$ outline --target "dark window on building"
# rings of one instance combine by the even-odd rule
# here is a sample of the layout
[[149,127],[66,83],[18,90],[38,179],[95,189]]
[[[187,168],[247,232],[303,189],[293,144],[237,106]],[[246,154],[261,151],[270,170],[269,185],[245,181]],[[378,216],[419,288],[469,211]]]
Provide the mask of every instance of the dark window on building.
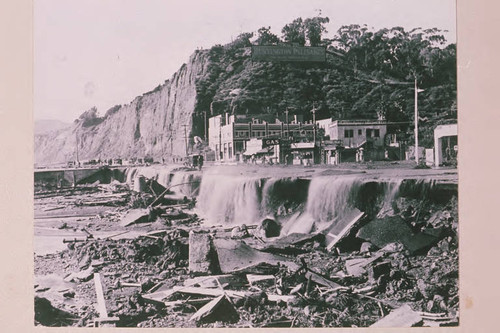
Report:
[[361,136],[362,134],[362,129],[358,129],[358,136]]
[[375,129],[374,132],[374,136],[378,138],[379,136],[380,138],[380,130],[379,129]]
[[354,130],[350,129],[351,130],[345,129],[344,132],[344,137],[347,138],[351,138],[355,135],[352,134],[354,134]]

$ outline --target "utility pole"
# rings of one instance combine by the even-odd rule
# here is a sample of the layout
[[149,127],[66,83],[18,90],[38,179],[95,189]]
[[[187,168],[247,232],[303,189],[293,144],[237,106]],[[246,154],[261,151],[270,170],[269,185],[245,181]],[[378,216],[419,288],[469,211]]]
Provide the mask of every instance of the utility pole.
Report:
[[415,135],[415,158],[417,165],[419,164],[419,160],[418,141],[418,95],[417,80],[415,76],[415,87],[414,85],[415,93],[415,106],[414,115],[415,129],[414,127]]
[[77,163],[76,168],[79,164],[79,152],[78,148],[79,144],[78,139],[78,129],[75,134],[76,138],[76,165]]
[[287,132],[287,139],[289,136],[289,125],[288,112],[289,114],[288,106],[285,111],[286,116]]
[[417,165],[419,164],[418,137],[418,92],[420,92],[425,91],[422,89],[418,90],[416,74],[415,76],[414,88],[415,90],[415,112],[414,116],[415,130],[415,158]]
[[184,134],[185,142],[186,158],[188,155],[188,145],[187,134],[186,127],[189,125],[182,125],[184,128]]
[[204,138],[206,144],[207,141],[207,112],[205,111],[203,111],[204,115]]
[[315,114],[316,112],[315,103],[313,103],[313,108],[311,111],[313,114],[313,143],[314,141],[313,150],[313,164],[315,164],[315,158],[316,140],[316,127]]
[[222,141],[222,116],[221,114],[219,121],[219,160],[222,160],[223,158]]

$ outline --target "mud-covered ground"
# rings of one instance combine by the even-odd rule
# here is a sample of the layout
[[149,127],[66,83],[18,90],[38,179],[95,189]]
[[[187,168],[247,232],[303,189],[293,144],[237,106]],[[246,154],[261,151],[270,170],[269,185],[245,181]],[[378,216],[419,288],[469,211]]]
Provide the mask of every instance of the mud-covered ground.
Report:
[[[322,235],[305,235],[298,241],[277,244],[275,238],[266,238],[261,226],[250,226],[239,234],[226,227],[205,227],[192,208],[194,204],[190,198],[167,198],[158,203],[146,220],[125,227],[121,222],[130,210],[145,207],[154,201],[158,191],[146,190],[142,193],[131,192],[127,185],[116,183],[80,185],[73,189],[53,189],[35,193],[35,324],[47,326],[95,326],[100,317],[95,278],[99,273],[110,325],[127,327],[367,327],[401,308],[406,309],[412,325],[421,326],[458,325],[458,205],[456,195],[442,203],[418,198],[399,198],[393,205],[399,223],[411,230],[418,247],[406,239],[397,240],[397,236],[383,247],[359,238],[358,229],[374,221],[363,221],[332,249],[327,250],[328,240]],[[283,263],[262,265],[223,274],[219,271],[216,279],[193,280],[197,275],[190,272],[189,235],[190,230],[205,230],[214,239],[228,240],[281,257]],[[225,295],[219,306],[197,318],[192,318],[202,307],[216,298],[213,293]],[[248,274],[263,276],[263,280],[250,283]],[[377,220],[382,222],[393,217],[382,216]],[[196,288],[197,292],[187,292],[187,287]]]

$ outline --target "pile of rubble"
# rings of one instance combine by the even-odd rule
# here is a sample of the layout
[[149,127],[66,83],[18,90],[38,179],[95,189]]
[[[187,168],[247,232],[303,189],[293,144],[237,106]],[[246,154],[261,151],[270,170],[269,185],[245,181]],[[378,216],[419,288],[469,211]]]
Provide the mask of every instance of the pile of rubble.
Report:
[[422,203],[417,200],[400,200],[395,206],[398,214],[368,218],[361,212],[355,211],[330,229],[314,234],[292,234],[280,238],[280,224],[268,218],[259,225],[230,227],[203,227],[189,210],[193,201],[164,199],[168,189],[161,188],[148,192],[136,192],[137,201],[129,198],[130,206],[118,223],[123,230],[138,224],[152,223],[159,227],[129,239],[99,238],[93,236],[68,242],[68,249],[56,255],[38,256],[35,260],[35,272],[60,274],[62,281],[57,290],[59,299],[48,300],[50,293],[42,283],[36,285],[36,322],[41,325],[60,326],[181,327],[367,327],[458,326],[458,268],[457,205],[456,198],[443,204]]

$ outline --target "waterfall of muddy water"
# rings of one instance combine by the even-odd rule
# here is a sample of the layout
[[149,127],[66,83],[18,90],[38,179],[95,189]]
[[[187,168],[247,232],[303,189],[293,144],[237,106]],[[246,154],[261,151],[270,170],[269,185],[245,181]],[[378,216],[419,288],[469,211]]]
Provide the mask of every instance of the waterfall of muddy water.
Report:
[[198,195],[200,176],[185,170],[175,170],[180,168],[178,165],[170,165],[172,166],[150,167],[134,167],[125,169],[126,181],[129,184],[133,184],[135,178],[141,176],[148,178],[153,179],[165,187],[169,187],[173,186],[171,191],[176,195],[192,197]]
[[304,212],[298,212],[285,222],[283,224],[282,235],[286,235],[292,233],[309,233],[315,231],[320,231],[332,225],[335,221],[340,219],[351,210],[354,209],[356,197],[362,183],[361,178],[350,176],[327,176],[323,177],[316,177],[312,179],[309,187],[306,207]]
[[201,180],[201,176],[194,174],[195,173],[179,170],[181,171],[174,171],[167,186],[173,186],[171,190],[175,193],[179,195],[190,197],[194,197],[198,195],[199,189],[199,184]]
[[227,225],[258,224],[262,215],[260,200],[264,180],[260,178],[236,176],[214,175],[204,175],[201,182],[200,191],[197,201],[197,213],[204,218],[206,223],[210,225],[222,224]]
[[164,186],[168,186],[171,178],[172,172],[180,166],[162,166],[160,167],[136,167],[126,168],[125,172],[126,176],[126,181],[128,184],[132,184],[135,177],[139,176],[143,176],[147,178],[151,178],[155,180],[160,184]]
[[400,188],[403,181],[402,179],[394,179],[384,182],[383,181],[384,190],[384,194],[383,204],[378,214],[377,213],[377,218],[381,218],[390,215],[394,215],[393,202],[397,197],[399,193]]

